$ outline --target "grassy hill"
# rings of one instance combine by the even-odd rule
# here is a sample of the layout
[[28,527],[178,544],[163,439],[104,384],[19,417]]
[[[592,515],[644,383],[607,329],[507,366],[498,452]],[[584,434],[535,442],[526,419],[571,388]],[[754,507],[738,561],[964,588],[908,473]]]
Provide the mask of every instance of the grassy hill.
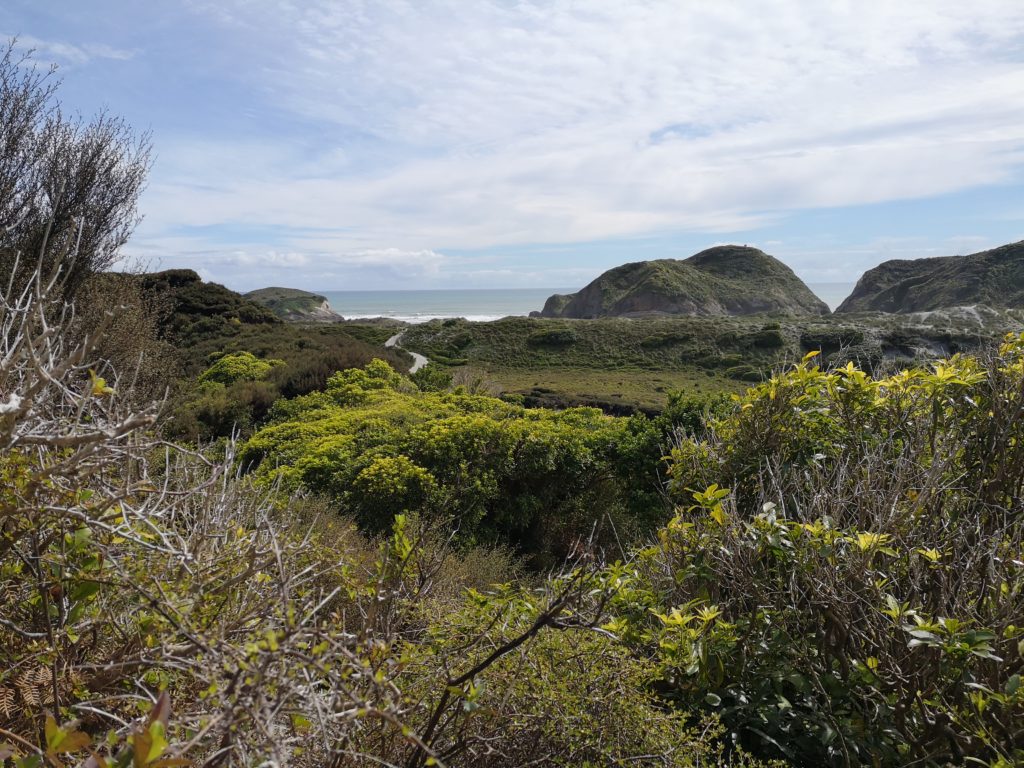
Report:
[[617,316],[687,315],[700,316],[719,316],[773,313],[800,315],[828,315],[830,310],[785,264],[757,249],[744,246],[722,246],[705,250],[685,260],[663,259],[631,263],[607,271],[576,294],[551,296],[540,315],[547,317],[590,318]]
[[1024,241],[971,255],[888,261],[866,272],[858,282],[853,292],[837,309],[838,313],[873,311],[904,313],[940,310],[955,307],[982,305],[1000,308],[1024,308]]

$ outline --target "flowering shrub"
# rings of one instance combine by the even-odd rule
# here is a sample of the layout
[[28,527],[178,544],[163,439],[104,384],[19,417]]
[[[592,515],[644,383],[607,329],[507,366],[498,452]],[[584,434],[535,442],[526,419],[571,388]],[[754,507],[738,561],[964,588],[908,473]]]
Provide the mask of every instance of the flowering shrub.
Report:
[[663,694],[687,709],[717,711],[737,742],[763,754],[815,765],[984,763],[1010,766],[1022,758],[1024,639],[1024,507],[1024,336],[1011,335],[990,359],[958,357],[877,381],[851,366],[826,372],[814,366],[813,357],[738,397],[735,412],[716,421],[707,440],[682,442],[674,452],[670,487],[682,506],[653,546],[637,556],[615,628],[632,644],[659,659]]

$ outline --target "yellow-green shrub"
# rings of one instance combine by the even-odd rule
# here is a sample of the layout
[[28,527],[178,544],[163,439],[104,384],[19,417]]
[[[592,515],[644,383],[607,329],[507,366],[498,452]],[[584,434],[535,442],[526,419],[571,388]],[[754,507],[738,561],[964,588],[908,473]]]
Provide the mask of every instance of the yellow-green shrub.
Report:
[[250,352],[243,351],[224,355],[218,359],[198,377],[200,384],[207,382],[213,382],[225,385],[230,385],[239,381],[258,381],[266,378],[275,367],[285,365],[282,360],[265,360],[258,358]]
[[557,556],[607,518],[612,518],[620,537],[631,537],[663,520],[665,512],[656,492],[661,433],[648,421],[611,418],[594,409],[526,409],[494,398],[460,393],[422,392],[379,360],[366,368],[340,372],[331,378],[326,391],[275,404],[270,422],[246,443],[240,457],[246,467],[256,466],[259,478],[275,478],[328,495],[369,530],[386,530],[396,512],[419,509],[432,518],[453,517],[463,541],[506,542],[534,555]]
[[625,571],[609,627],[636,649],[659,660],[663,695],[689,711],[717,711],[737,744],[802,765],[941,765],[965,761],[1005,766],[1022,760],[1024,625],[1024,337],[1012,336],[988,359],[959,357],[876,381],[852,366],[831,371],[817,369],[810,359],[750,390],[702,441],[684,440],[674,452],[670,486],[681,507],[655,545],[640,553]]

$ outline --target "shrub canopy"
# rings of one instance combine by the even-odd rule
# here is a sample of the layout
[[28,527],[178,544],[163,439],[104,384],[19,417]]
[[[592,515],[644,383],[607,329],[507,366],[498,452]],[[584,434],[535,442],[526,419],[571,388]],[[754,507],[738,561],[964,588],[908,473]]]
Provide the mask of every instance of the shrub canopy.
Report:
[[329,380],[326,391],[278,402],[271,411],[269,424],[247,441],[240,458],[267,479],[281,477],[288,487],[305,487],[335,499],[342,510],[355,516],[367,530],[385,530],[396,513],[421,510],[433,517],[454,517],[463,541],[508,542],[528,553],[564,554],[576,537],[587,537],[599,523],[611,541],[615,527],[623,538],[654,527],[666,512],[656,496],[660,434],[648,420],[606,417],[598,409],[576,408],[558,412],[524,408],[494,398],[460,393],[422,392],[380,360],[364,368],[340,372]]

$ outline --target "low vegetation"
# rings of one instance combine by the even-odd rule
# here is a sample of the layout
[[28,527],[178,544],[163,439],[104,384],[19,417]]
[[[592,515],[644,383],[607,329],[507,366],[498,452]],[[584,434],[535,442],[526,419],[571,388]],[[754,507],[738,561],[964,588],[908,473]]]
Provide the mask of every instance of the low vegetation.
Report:
[[396,514],[416,512],[426,521],[449,519],[457,526],[457,541],[504,545],[547,565],[557,565],[576,541],[591,535],[596,524],[603,526],[598,541],[614,547],[616,535],[630,541],[641,531],[651,531],[668,514],[658,492],[662,434],[650,420],[609,418],[596,409],[536,410],[465,392],[423,392],[379,360],[366,367],[337,374],[329,380],[325,391],[275,403],[266,426],[246,442],[240,458],[247,468],[258,465],[258,475],[289,489],[304,487],[335,501],[338,511],[358,521],[365,530],[378,532],[389,528]]
[[979,349],[998,340],[1005,329],[1024,328],[1024,321],[1014,313],[1003,312],[984,317],[984,324],[943,319],[870,315],[851,318],[742,317],[608,318],[587,321],[543,318],[510,318],[488,323],[472,323],[462,320],[433,321],[406,329],[402,346],[426,355],[433,363],[460,373],[462,380],[487,382],[492,391],[521,396],[527,404],[560,407],[579,405],[599,407],[610,413],[657,412],[664,408],[672,391],[739,392],[746,383],[758,383],[773,370],[799,360],[809,351],[821,351],[824,364],[840,366],[850,361],[869,371],[880,374],[952,354]]
[[[964,357],[878,379],[855,368],[819,369],[814,356],[730,401],[675,398],[663,421],[609,418],[595,411],[537,412],[478,395],[425,393],[381,362],[335,375],[325,391],[275,403],[270,425],[219,459],[159,441],[157,411],[126,408],[115,383],[90,372],[89,346],[63,346],[59,303],[31,297],[4,305],[0,509],[4,534],[0,580],[7,607],[0,623],[0,718],[5,754],[19,766],[84,760],[92,749],[108,764],[255,763],[359,765],[382,761],[398,765],[631,764],[639,759],[680,766],[777,760],[796,765],[1012,764],[1024,757],[1023,616],[1024,336],[1013,336],[988,358]],[[674,514],[652,493],[664,465]],[[669,431],[677,437],[667,466],[652,449]]]
[[[935,316],[798,321],[787,319],[440,322],[409,329],[402,341],[433,360],[410,378],[405,353],[382,349],[386,324],[286,325],[264,308],[186,271],[141,275],[97,275],[133,210],[138,154],[113,152],[112,181],[128,194],[115,217],[95,223],[79,263],[67,227],[87,210],[19,208],[33,220],[0,228],[0,256],[19,266],[0,291],[0,762],[14,768],[224,766],[708,766],[1012,766],[1024,763],[1024,339],[1014,313],[972,314],[963,328],[937,328]],[[538,389],[510,394],[485,376],[627,377],[706,377],[701,393],[664,390],[656,413],[614,417],[594,408],[526,408]],[[19,78],[9,52],[0,64],[0,99],[0,125],[50,97],[43,77]],[[57,237],[28,258],[20,249],[47,224],[62,221]],[[105,122],[61,147],[95,134],[102,150],[121,134]],[[58,173],[46,152],[28,155],[28,167]],[[0,153],[0,185],[18,166]]]
[[[118,340],[99,350],[113,371],[140,371],[146,393],[156,399],[169,392],[172,415],[167,427],[170,434],[191,440],[227,437],[238,431],[246,434],[262,422],[274,401],[322,389],[331,375],[340,370],[364,366],[375,359],[383,359],[398,370],[408,370],[412,357],[400,350],[383,348],[383,339],[392,334],[373,325],[286,324],[266,308],[218,284],[205,282],[192,270],[171,270],[157,273],[95,275],[86,282],[82,296],[88,327],[102,326]],[[146,366],[139,367],[140,354],[148,360]],[[118,311],[108,318],[111,308]]]

